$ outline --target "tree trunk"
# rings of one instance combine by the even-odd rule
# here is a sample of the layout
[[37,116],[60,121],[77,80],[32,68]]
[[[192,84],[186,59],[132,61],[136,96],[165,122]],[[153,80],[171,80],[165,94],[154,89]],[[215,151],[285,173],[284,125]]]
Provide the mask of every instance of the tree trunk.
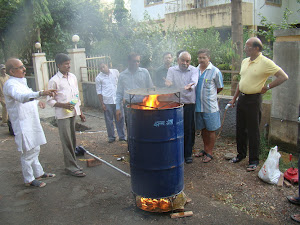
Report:
[[1,46],[3,53],[4,61],[6,62],[8,58],[7,59],[7,54],[5,46],[5,42],[4,37],[1,37],[0,40]]
[[[243,57],[243,35],[242,14],[242,0],[231,0],[231,24],[232,42],[236,55],[233,59],[232,62],[233,70],[240,71],[241,62]],[[231,77],[231,95],[234,95],[237,84],[237,74],[232,74]]]

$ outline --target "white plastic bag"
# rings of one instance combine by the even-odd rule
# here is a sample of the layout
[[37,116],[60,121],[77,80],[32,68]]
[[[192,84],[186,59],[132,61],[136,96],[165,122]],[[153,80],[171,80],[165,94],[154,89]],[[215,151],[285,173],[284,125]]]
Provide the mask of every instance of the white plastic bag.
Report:
[[264,163],[258,174],[258,177],[264,181],[271,184],[277,184],[281,173],[279,169],[279,160],[281,156],[278,150],[277,146],[274,146],[276,147],[270,149],[268,156],[268,157]]

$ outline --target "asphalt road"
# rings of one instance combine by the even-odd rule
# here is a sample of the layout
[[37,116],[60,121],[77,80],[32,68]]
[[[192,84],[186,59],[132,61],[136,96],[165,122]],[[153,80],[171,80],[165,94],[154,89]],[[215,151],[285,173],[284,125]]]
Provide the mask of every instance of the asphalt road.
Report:
[[[65,225],[72,224],[112,224],[116,225],[169,224],[279,224],[272,219],[259,219],[251,217],[247,214],[204,195],[200,195],[195,191],[186,193],[193,201],[186,205],[185,211],[193,211],[194,215],[190,217],[174,219],[170,219],[170,213],[153,213],[142,211],[136,207],[131,190],[130,178],[103,164],[95,167],[86,168],[86,161],[78,161],[88,175],[83,178],[73,177],[65,174],[64,169],[62,152],[57,128],[53,126],[44,119],[42,123],[48,143],[41,147],[40,160],[46,172],[56,173],[56,177],[45,181],[48,185],[43,188],[29,188],[24,186],[19,158],[20,154],[16,149],[13,137],[8,134],[8,129],[0,126],[0,224],[61,224]],[[117,141],[112,144],[107,144],[103,115],[94,111],[88,113],[86,126],[91,127],[95,133],[77,133],[78,144],[89,146],[90,151],[100,156],[130,174],[129,163],[117,161],[116,156],[127,155],[126,144]],[[52,116],[45,111],[43,118]]]

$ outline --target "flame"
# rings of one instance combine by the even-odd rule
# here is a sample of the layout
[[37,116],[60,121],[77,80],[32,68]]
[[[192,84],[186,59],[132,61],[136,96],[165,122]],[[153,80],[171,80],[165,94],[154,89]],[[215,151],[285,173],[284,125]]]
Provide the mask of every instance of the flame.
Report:
[[157,100],[158,95],[149,95],[149,96],[144,98],[143,101],[143,105],[144,105],[143,109],[147,110],[151,110],[153,108],[157,108],[159,104],[158,98]]
[[140,198],[137,199],[137,206],[143,210],[147,211],[156,212],[166,212],[171,210],[172,209],[170,200],[166,199],[167,198],[156,199],[140,197]]

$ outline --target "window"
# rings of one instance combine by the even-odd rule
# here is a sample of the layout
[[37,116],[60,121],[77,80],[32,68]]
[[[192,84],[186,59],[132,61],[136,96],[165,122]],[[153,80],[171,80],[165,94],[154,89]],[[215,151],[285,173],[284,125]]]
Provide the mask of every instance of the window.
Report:
[[281,7],[282,1],[283,0],[266,0],[266,2],[265,0],[266,4],[275,5],[280,5]]
[[145,0],[145,6],[150,6],[156,4],[163,3],[163,0]]

